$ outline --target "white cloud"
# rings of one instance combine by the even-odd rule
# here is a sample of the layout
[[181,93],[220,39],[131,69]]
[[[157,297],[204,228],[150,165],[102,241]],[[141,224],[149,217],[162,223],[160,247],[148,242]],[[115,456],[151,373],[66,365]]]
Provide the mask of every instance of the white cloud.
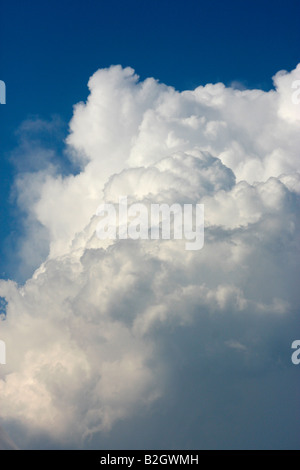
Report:
[[225,342],[225,344],[230,348],[234,349],[238,351],[245,351],[247,350],[246,346],[237,341],[233,340],[230,340]]
[[[300,306],[295,280],[299,274],[299,219],[299,157],[300,139],[298,113],[291,99],[291,84],[300,70],[274,76],[276,91],[227,89],[223,84],[209,84],[191,91],[179,92],[152,79],[140,82],[132,69],[118,66],[96,72],[89,81],[90,94],[86,103],[80,103],[75,108],[67,141],[71,158],[82,166],[78,175],[63,176],[52,165],[18,177],[19,202],[29,215],[28,225],[40,224],[49,242],[50,255],[21,288],[11,282],[0,281],[0,294],[8,300],[7,319],[1,323],[1,334],[7,345],[7,365],[0,370],[1,416],[8,423],[18,423],[26,428],[32,437],[42,432],[65,443],[80,442],[92,434],[109,430],[121,420],[129,419],[168,393],[168,371],[173,369],[172,359],[161,353],[161,346],[167,338],[166,328],[197,328],[199,332],[202,364],[214,357],[210,334],[206,337],[201,332],[201,321],[208,332],[213,331],[215,322],[224,326],[220,339],[221,351],[247,351],[244,360],[256,368],[259,343],[260,364],[269,363],[273,345],[272,338],[266,339],[263,321],[278,322],[289,328],[292,314]],[[98,221],[95,212],[101,201],[117,202],[119,195],[127,195],[132,201],[205,203],[205,247],[199,252],[184,251],[184,241],[119,241],[106,243],[98,239],[95,232]],[[32,252],[34,237],[30,234],[24,246],[28,256]],[[255,320],[251,335],[241,328],[250,318]],[[265,348],[258,342],[264,338],[270,346]],[[192,353],[188,348],[181,353],[187,357]]]

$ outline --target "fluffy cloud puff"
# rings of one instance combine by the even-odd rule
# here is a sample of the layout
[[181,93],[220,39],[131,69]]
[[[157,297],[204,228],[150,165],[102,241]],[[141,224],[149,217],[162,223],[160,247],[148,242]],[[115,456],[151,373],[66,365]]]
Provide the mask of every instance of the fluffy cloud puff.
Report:
[[[206,382],[205,364],[213,364],[220,353],[224,356],[229,371],[233,365],[229,350],[236,355],[235,364],[239,371],[268,370],[280,331],[290,331],[300,304],[296,280],[299,276],[299,206],[300,184],[299,161],[300,135],[299,107],[292,101],[292,83],[299,78],[300,66],[290,73],[280,71],[274,78],[275,89],[268,92],[227,88],[220,83],[180,92],[151,78],[141,82],[132,69],[115,66],[95,72],[89,82],[90,94],[86,102],[75,105],[67,142],[70,159],[81,167],[76,175],[62,176],[51,164],[34,172],[21,174],[16,183],[20,203],[27,212],[29,222],[41,226],[49,243],[49,255],[22,287],[11,281],[0,281],[0,294],[8,301],[7,314],[1,325],[1,337],[6,341],[8,362],[0,371],[1,417],[7,424],[27,430],[28,441],[19,442],[25,446],[40,433],[65,445],[84,445],[88,437],[114,429],[121,420],[130,419],[145,409],[149,410],[170,393],[170,371],[174,371],[173,359],[163,352],[163,344],[168,342],[170,329],[197,329],[199,344],[193,354],[199,357],[201,381]],[[127,195],[131,202],[205,203],[205,245],[201,251],[184,251],[184,240],[118,240],[109,243],[99,240],[96,234],[98,219],[95,213],[100,202],[117,202],[120,195]],[[282,351],[276,353],[278,378],[287,366]],[[182,362],[192,354],[188,344],[184,346]],[[219,328],[217,346],[212,336],[217,323]],[[219,388],[221,378],[216,376],[215,385]],[[272,332],[271,337],[266,334],[266,324]],[[200,396],[194,407],[203,405]]]

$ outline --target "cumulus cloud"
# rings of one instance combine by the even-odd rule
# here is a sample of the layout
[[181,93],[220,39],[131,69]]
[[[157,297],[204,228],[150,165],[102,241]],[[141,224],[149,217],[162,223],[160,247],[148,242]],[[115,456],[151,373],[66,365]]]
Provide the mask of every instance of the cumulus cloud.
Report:
[[[245,387],[245,377],[273,373],[269,388],[288,370],[289,354],[284,348],[294,327],[299,298],[296,280],[299,276],[299,206],[300,184],[299,161],[299,108],[292,100],[292,82],[299,78],[300,66],[291,72],[279,72],[274,78],[275,89],[268,92],[224,87],[223,83],[211,84],[180,92],[151,78],[141,82],[133,69],[114,66],[97,71],[89,80],[90,93],[87,102],[75,105],[67,140],[68,156],[81,170],[66,177],[52,162],[18,177],[16,185],[22,207],[28,214],[29,225],[41,227],[49,255],[22,287],[11,281],[0,281],[0,294],[8,301],[7,314],[1,324],[1,336],[7,344],[7,365],[0,370],[1,416],[9,426],[26,430],[27,440],[22,443],[30,446],[39,433],[63,445],[86,445],[87,440],[114,430],[124,421],[130,422],[143,412],[154,416],[156,407],[168,397],[178,364],[197,363],[202,392],[193,403],[194,409],[203,411],[203,420],[209,423],[204,411],[210,380],[217,389],[236,371],[235,380]],[[205,244],[201,251],[185,251],[184,240],[100,240],[95,233],[98,221],[96,210],[100,202],[117,202],[120,195],[126,195],[131,202],[156,203],[203,203],[205,207]],[[165,345],[170,344],[172,332],[176,343],[182,345],[181,358],[167,353]],[[198,341],[183,343],[183,331],[197,332]],[[27,236],[25,249],[32,250],[33,230]],[[178,392],[176,406],[180,407],[185,398]],[[211,404],[219,400],[217,392],[211,398]],[[222,367],[218,361],[220,354],[225,359]],[[207,367],[215,368],[215,373],[209,373]],[[246,428],[246,422],[240,421],[239,426]]]

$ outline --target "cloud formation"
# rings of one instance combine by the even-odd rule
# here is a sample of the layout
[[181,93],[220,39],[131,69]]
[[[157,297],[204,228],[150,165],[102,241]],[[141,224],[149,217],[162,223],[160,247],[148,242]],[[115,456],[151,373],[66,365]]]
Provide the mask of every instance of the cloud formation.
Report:
[[[130,423],[144,412],[152,426],[159,427],[159,420],[152,422],[156,407],[173,394],[177,408],[185,405],[182,382],[177,384],[177,392],[170,392],[178,373],[190,384],[202,384],[201,393],[193,398],[194,413],[200,412],[211,441],[221,446],[226,434],[230,435],[232,446],[237,445],[238,434],[227,429],[247,429],[246,399],[237,396],[238,409],[226,418],[227,401],[218,416],[219,388],[225,384],[223,400],[240,388],[264,384],[269,391],[286,376],[293,382],[295,369],[290,369],[289,342],[294,330],[299,309],[299,228],[300,175],[299,171],[300,125],[299,107],[292,102],[292,83],[300,77],[300,64],[292,73],[280,72],[274,76],[275,89],[268,92],[228,88],[220,83],[180,92],[151,78],[141,82],[133,69],[115,66],[97,71],[89,80],[90,93],[87,102],[75,105],[67,142],[69,159],[81,168],[77,174],[63,176],[51,162],[34,171],[21,174],[16,183],[20,203],[27,212],[29,223],[42,228],[49,255],[22,287],[11,281],[0,281],[0,293],[8,302],[6,319],[1,323],[1,337],[7,344],[7,364],[0,372],[1,416],[12,429],[23,428],[28,436],[19,446],[31,446],[40,433],[56,445],[85,446],[90,438],[96,445],[125,421]],[[186,252],[183,240],[99,240],[96,235],[97,217],[95,213],[100,202],[117,202],[120,195],[126,195],[133,202],[205,203],[205,246],[200,252]],[[183,437],[187,447],[204,445],[192,438]],[[173,436],[165,446],[181,446],[179,436]],[[25,246],[32,250],[33,233],[29,231]],[[281,439],[280,430],[278,436],[270,436],[269,446]],[[189,377],[185,364],[195,364]],[[179,357],[172,339],[181,347]],[[185,341],[185,335],[196,335],[189,341]],[[196,366],[198,377],[191,380]],[[281,415],[278,424],[287,419]],[[207,393],[212,385],[215,391]]]

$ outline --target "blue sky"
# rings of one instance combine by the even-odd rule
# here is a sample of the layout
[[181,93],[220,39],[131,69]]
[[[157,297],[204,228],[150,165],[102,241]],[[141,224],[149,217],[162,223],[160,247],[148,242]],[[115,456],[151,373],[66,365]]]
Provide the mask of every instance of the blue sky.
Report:
[[14,168],[9,164],[10,154],[17,144],[16,130],[25,119],[36,116],[46,120],[57,114],[65,125],[61,130],[66,133],[73,105],[87,97],[87,79],[99,68],[115,64],[133,67],[142,79],[151,76],[180,90],[194,88],[200,84],[222,82],[228,85],[236,81],[249,88],[269,89],[272,85],[271,77],[280,69],[290,70],[296,65],[299,54],[300,35],[298,21],[300,3],[296,0],[279,1],[211,1],[207,2],[194,0],[178,1],[154,0],[70,1],[51,1],[31,0],[27,2],[12,0],[1,2],[0,33],[0,75],[7,85],[7,105],[1,107],[1,138],[0,238],[1,254],[0,271],[4,277],[15,275],[6,254],[14,252],[14,246],[19,229],[20,215],[15,212],[14,203],[10,196]]
[[[299,79],[300,5],[298,0],[275,1],[117,0],[56,0],[0,1],[0,78],[7,86],[6,105],[0,105],[0,311],[8,310],[0,332],[7,345],[7,365],[0,369],[1,424],[20,448],[193,448],[299,448],[299,370],[291,361],[291,344],[299,335],[299,219],[300,189],[299,154],[299,103],[292,102],[293,83]],[[181,240],[152,241],[115,240],[110,247],[97,238],[95,210],[102,199],[117,201],[121,190],[135,201],[205,202],[205,241],[203,249],[193,253],[182,250]],[[3,433],[0,425],[0,448]]]

